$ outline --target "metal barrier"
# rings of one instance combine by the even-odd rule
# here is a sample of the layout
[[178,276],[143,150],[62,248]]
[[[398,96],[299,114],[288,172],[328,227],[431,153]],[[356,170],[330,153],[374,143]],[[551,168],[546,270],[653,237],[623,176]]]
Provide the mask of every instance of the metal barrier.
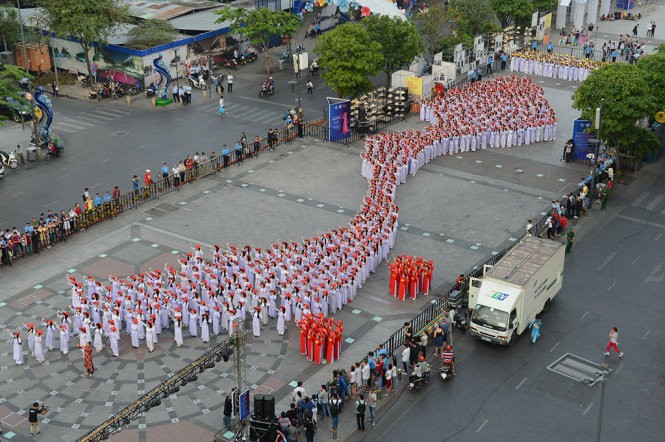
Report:
[[305,125],[304,131],[305,135],[317,138],[329,142],[336,142],[344,145],[348,145],[352,143],[363,139],[368,135],[379,132],[387,127],[406,120],[414,114],[413,108],[410,107],[405,115],[401,116],[392,116],[370,122],[366,125],[362,127],[355,127],[349,128],[348,132],[344,133],[338,129],[331,128],[323,122],[313,123]]

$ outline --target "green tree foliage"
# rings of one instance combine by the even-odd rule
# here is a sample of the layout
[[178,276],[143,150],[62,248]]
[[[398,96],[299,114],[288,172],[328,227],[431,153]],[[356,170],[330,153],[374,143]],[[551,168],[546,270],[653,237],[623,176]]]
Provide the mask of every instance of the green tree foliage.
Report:
[[581,111],[583,118],[591,121],[595,121],[595,111],[604,98],[603,111],[601,120],[600,137],[609,146],[617,148],[620,153],[629,154],[640,158],[647,152],[657,147],[657,139],[653,133],[637,126],[638,121],[644,118],[653,117],[657,109],[656,102],[643,72],[635,65],[616,63],[612,63],[592,72],[576,91],[573,97],[573,107]]
[[390,82],[390,75],[404,65],[410,64],[416,55],[418,55],[424,51],[424,44],[423,39],[416,28],[411,22],[405,21],[395,17],[391,17],[380,15],[371,15],[362,21],[370,36],[373,41],[380,43],[382,48],[381,52],[384,60],[384,65],[383,69]]
[[531,16],[534,11],[534,4],[529,0],[490,0],[490,3],[496,14],[503,28],[511,25],[529,25]]
[[4,51],[12,50],[15,43],[19,41],[20,37],[20,27],[17,10],[13,8],[2,6],[0,9],[0,37],[2,40]]
[[665,52],[660,51],[642,58],[637,62],[637,67],[642,71],[648,85],[655,100],[658,111],[665,111]]
[[16,66],[10,65],[5,65],[4,68],[0,73],[0,106],[14,107],[8,102],[13,99],[23,105],[26,109],[30,110],[30,103],[25,98],[22,91],[18,85],[19,80],[25,77],[29,79],[33,78],[30,74],[26,74],[24,70]]
[[360,23],[346,23],[320,36],[314,49],[315,53],[319,55],[318,62],[322,70],[322,76],[330,87],[340,96],[348,96],[353,97],[372,89],[374,87],[368,77],[376,75],[384,66],[384,60],[381,44],[373,40],[365,27]]
[[178,31],[169,21],[154,19],[142,21],[128,32],[130,39],[126,44],[129,47],[137,49],[146,49],[168,43],[174,40],[178,33]]
[[446,7],[440,3],[428,8],[423,12],[418,13],[414,19],[418,28],[423,35],[431,52],[447,51],[457,44],[462,43],[469,47],[473,46],[473,38],[478,35],[489,34],[500,31],[501,27],[496,13],[492,7],[489,0],[456,0]]
[[232,33],[237,33],[250,40],[253,45],[262,47],[265,55],[265,67],[269,74],[270,70],[270,63],[268,51],[270,39],[273,35],[277,35],[281,37],[289,37],[297,31],[302,23],[296,15],[280,10],[271,10],[264,7],[259,9],[231,8],[223,8],[215,12],[220,16],[214,23],[222,23],[228,21],[230,24],[230,29]]
[[62,38],[70,35],[78,40],[82,47],[88,71],[91,76],[90,50],[95,43],[103,44],[107,42],[108,38],[114,35],[118,25],[129,22],[129,17],[127,12],[128,7],[119,0],[38,0],[37,4],[47,12],[46,22],[50,30]]

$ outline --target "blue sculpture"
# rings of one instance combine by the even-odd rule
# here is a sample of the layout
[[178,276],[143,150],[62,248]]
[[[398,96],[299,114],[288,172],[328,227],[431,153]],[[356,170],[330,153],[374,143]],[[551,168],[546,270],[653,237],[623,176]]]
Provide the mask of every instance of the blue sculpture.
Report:
[[167,95],[169,90],[169,86],[172,81],[168,67],[162,59],[161,53],[157,58],[153,60],[153,64],[156,72],[159,74],[160,78],[159,82],[157,84],[157,90],[156,94],[160,100],[167,100]]
[[39,124],[43,119],[45,115],[47,119],[41,131],[41,135],[45,140],[50,140],[50,128],[52,123],[53,117],[52,105],[51,101],[48,96],[44,93],[44,89],[41,85],[38,90],[35,94],[35,102],[39,108],[42,112],[42,116],[38,122]]

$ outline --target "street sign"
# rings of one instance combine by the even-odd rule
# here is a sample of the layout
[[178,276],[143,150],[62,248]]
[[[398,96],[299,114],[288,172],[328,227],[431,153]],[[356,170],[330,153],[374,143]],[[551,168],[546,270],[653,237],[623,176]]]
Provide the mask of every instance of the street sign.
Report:
[[93,74],[97,72],[98,68],[98,66],[96,62],[93,62],[91,66],[91,71]]
[[33,97],[31,93],[27,92],[25,94],[25,98],[30,101],[34,98]]

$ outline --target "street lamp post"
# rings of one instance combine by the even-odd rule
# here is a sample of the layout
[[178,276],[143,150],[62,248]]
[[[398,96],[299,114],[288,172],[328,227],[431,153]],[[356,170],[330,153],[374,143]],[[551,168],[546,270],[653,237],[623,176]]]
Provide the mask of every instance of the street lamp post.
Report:
[[599,156],[599,152],[601,141],[600,135],[601,135],[600,129],[600,125],[602,116],[602,110],[604,102],[604,99],[601,99],[600,107],[596,108],[595,117],[594,127],[596,131],[595,147],[592,168],[592,177],[591,188],[589,194],[589,208],[593,207],[593,202],[595,194],[597,161]]

